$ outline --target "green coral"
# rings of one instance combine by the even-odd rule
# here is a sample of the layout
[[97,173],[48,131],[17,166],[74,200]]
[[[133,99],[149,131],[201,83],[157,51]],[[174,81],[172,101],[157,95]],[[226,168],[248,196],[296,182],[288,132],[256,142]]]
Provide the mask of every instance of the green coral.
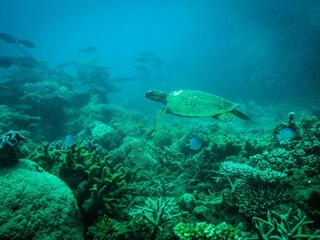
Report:
[[138,222],[144,220],[147,225],[151,225],[152,231],[150,236],[150,240],[157,239],[158,233],[163,231],[166,226],[177,220],[177,218],[181,216],[181,213],[179,213],[179,210],[172,198],[165,199],[161,198],[157,199],[152,199],[148,198],[145,202],[145,206],[141,207],[142,206],[137,206],[131,210],[130,215],[136,218]]
[[[127,193],[133,189],[128,186],[125,179],[126,173],[121,163],[114,165],[109,161],[109,155],[102,157],[95,151],[91,152],[87,151],[85,143],[79,143],[67,150],[67,155],[60,169],[59,176],[72,186],[76,186],[77,191],[79,195],[78,203],[82,206],[79,207],[88,215],[94,218],[105,213],[109,214],[111,216],[118,214],[120,209],[126,207],[129,197]],[[70,187],[73,189],[76,187]]]
[[286,214],[282,214],[275,212],[270,212],[268,211],[266,220],[258,217],[253,217],[252,221],[257,231],[257,235],[251,239],[258,239],[263,240],[276,239],[283,240],[290,239],[309,239],[307,240],[316,239],[320,239],[320,230],[317,230],[311,233],[307,226],[313,224],[313,222],[307,219],[305,215],[303,215],[302,211],[298,210],[296,213],[290,208]]
[[50,149],[48,143],[45,143],[28,156],[33,160],[41,164],[45,169],[63,179],[74,192],[80,209],[86,220],[90,223],[99,217],[106,213],[111,216],[119,214],[119,210],[127,206],[129,199],[128,192],[132,190],[128,185],[125,179],[126,173],[121,163],[114,165],[109,161],[110,155],[104,157],[99,154],[97,150],[89,151],[90,143],[84,142],[79,142],[66,150]]
[[273,209],[277,204],[282,203],[286,201],[288,196],[286,189],[281,186],[282,185],[259,184],[259,187],[249,182],[244,181],[239,179],[235,183],[230,196],[226,196],[228,203],[238,208],[240,214],[246,217],[250,218],[254,216],[264,216],[269,209]]
[[42,167],[46,170],[58,176],[58,172],[54,172],[53,165],[62,162],[64,158],[65,160],[66,155],[66,151],[62,151],[53,149],[50,149],[50,143],[48,142],[44,142],[38,146],[32,151],[29,154],[27,158],[32,160],[36,162]]
[[177,237],[181,240],[223,240],[227,239],[234,240],[240,240],[244,239],[240,230],[225,222],[222,222],[215,226],[214,224],[209,224],[205,222],[202,222],[194,224],[190,223],[184,223],[182,222],[177,224],[174,228],[174,232]]
[[102,215],[104,216],[97,222],[93,225],[89,227],[87,235],[90,239],[96,240],[100,240],[111,239],[109,240],[115,239],[113,240],[121,239],[125,239],[127,234],[128,230],[126,225],[119,222],[114,219],[110,218],[106,215]]

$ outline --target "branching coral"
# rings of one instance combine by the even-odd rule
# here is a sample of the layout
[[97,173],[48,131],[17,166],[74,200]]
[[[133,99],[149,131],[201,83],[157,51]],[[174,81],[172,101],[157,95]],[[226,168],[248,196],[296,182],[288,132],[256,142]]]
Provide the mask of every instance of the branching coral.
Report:
[[246,182],[242,180],[237,180],[234,185],[234,188],[231,193],[231,196],[227,195],[226,197],[229,204],[236,206],[241,214],[246,217],[250,218],[253,216],[261,216],[265,215],[267,211],[274,208],[278,204],[287,201],[287,194],[285,190],[281,185],[275,185],[265,184],[255,185],[249,182]]
[[143,220],[147,222],[146,223],[151,225],[153,229],[149,239],[153,240],[157,238],[158,233],[162,231],[166,226],[176,220],[181,214],[178,208],[174,202],[171,198],[166,199],[160,198],[155,200],[148,198],[145,202],[145,206],[141,207],[142,206],[137,206],[131,211],[130,215],[134,216],[134,217],[138,218],[138,222]]
[[74,192],[80,209],[86,220],[90,223],[97,219],[100,216],[104,214],[111,216],[118,214],[120,209],[126,206],[129,200],[128,192],[133,189],[127,185],[126,178],[126,172],[121,164],[113,165],[109,160],[109,156],[101,157],[97,147],[93,147],[87,142],[79,142],[66,150],[50,149],[48,142],[28,156],[38,162],[49,171],[63,179]]
[[255,217],[254,216],[252,220],[258,233],[256,237],[251,239],[258,239],[262,240],[277,239],[281,240],[282,239],[309,239],[307,240],[316,239],[320,239],[320,230],[317,230],[312,233],[308,232],[307,226],[314,222],[307,220],[306,216],[299,210],[298,210],[296,214],[290,208],[286,214],[282,214],[275,212],[270,213],[268,211],[266,220],[261,218]]
[[231,185],[231,190],[227,196],[227,201],[231,206],[236,206],[241,214],[248,217],[265,215],[266,211],[282,201],[286,199],[284,188],[285,182],[286,174],[281,172],[270,169],[261,170],[248,165],[249,164],[231,162],[231,161],[222,162],[220,173],[227,177]]

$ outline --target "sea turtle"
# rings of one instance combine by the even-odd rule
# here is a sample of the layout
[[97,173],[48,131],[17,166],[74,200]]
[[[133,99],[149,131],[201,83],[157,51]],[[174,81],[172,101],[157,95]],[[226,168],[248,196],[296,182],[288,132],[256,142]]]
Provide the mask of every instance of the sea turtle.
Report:
[[206,92],[194,90],[180,90],[174,91],[168,94],[157,90],[151,90],[145,93],[146,98],[151,100],[160,102],[166,105],[166,107],[160,110],[157,115],[155,121],[155,128],[158,121],[162,118],[164,114],[168,113],[179,116],[188,117],[212,117],[221,120],[230,119],[230,115],[234,115],[240,118],[245,120],[249,120],[249,117],[235,109],[239,105],[231,102],[228,100],[214,95]]

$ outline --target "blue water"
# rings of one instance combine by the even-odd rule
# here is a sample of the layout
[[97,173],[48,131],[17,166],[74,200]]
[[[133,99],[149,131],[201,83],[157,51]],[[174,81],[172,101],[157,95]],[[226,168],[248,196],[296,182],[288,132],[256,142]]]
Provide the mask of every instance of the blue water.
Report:
[[[313,101],[317,99],[319,68],[316,67],[319,62],[319,30],[320,20],[317,13],[317,1],[258,1],[211,1],[207,0],[193,1],[121,1],[64,1],[29,1],[14,0],[2,2],[0,12],[0,30],[22,39],[27,39],[36,43],[36,48],[29,51],[35,58],[48,60],[50,66],[69,60],[83,60],[94,58],[110,66],[110,77],[133,77],[139,80],[122,85],[122,91],[112,95],[110,101],[127,107],[145,111],[158,108],[149,102],[145,103],[143,95],[146,89],[153,88],[168,91],[179,89],[191,89],[206,90],[238,102],[245,101],[259,101],[265,103],[280,101],[294,101],[298,99],[305,101]],[[156,57],[161,63],[142,63],[136,60],[138,53],[154,51]],[[17,55],[17,49],[0,40],[0,51],[2,55]],[[98,50],[92,54],[78,54],[78,49],[95,46]],[[147,74],[138,70],[136,66],[143,66],[148,69]]]

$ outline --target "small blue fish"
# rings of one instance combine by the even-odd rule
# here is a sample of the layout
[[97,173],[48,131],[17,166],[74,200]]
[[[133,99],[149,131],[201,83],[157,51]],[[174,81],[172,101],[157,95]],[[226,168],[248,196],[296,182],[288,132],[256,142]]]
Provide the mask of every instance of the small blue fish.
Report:
[[191,150],[199,150],[202,146],[202,140],[198,138],[194,137],[190,139],[188,144],[185,145]]
[[281,129],[277,135],[276,135],[279,141],[280,140],[285,141],[289,141],[293,139],[296,135],[295,129],[294,131],[292,128],[286,127],[288,128],[285,128]]
[[73,136],[69,134],[65,137],[64,144],[64,146],[67,148],[72,146],[75,142],[75,140]]

